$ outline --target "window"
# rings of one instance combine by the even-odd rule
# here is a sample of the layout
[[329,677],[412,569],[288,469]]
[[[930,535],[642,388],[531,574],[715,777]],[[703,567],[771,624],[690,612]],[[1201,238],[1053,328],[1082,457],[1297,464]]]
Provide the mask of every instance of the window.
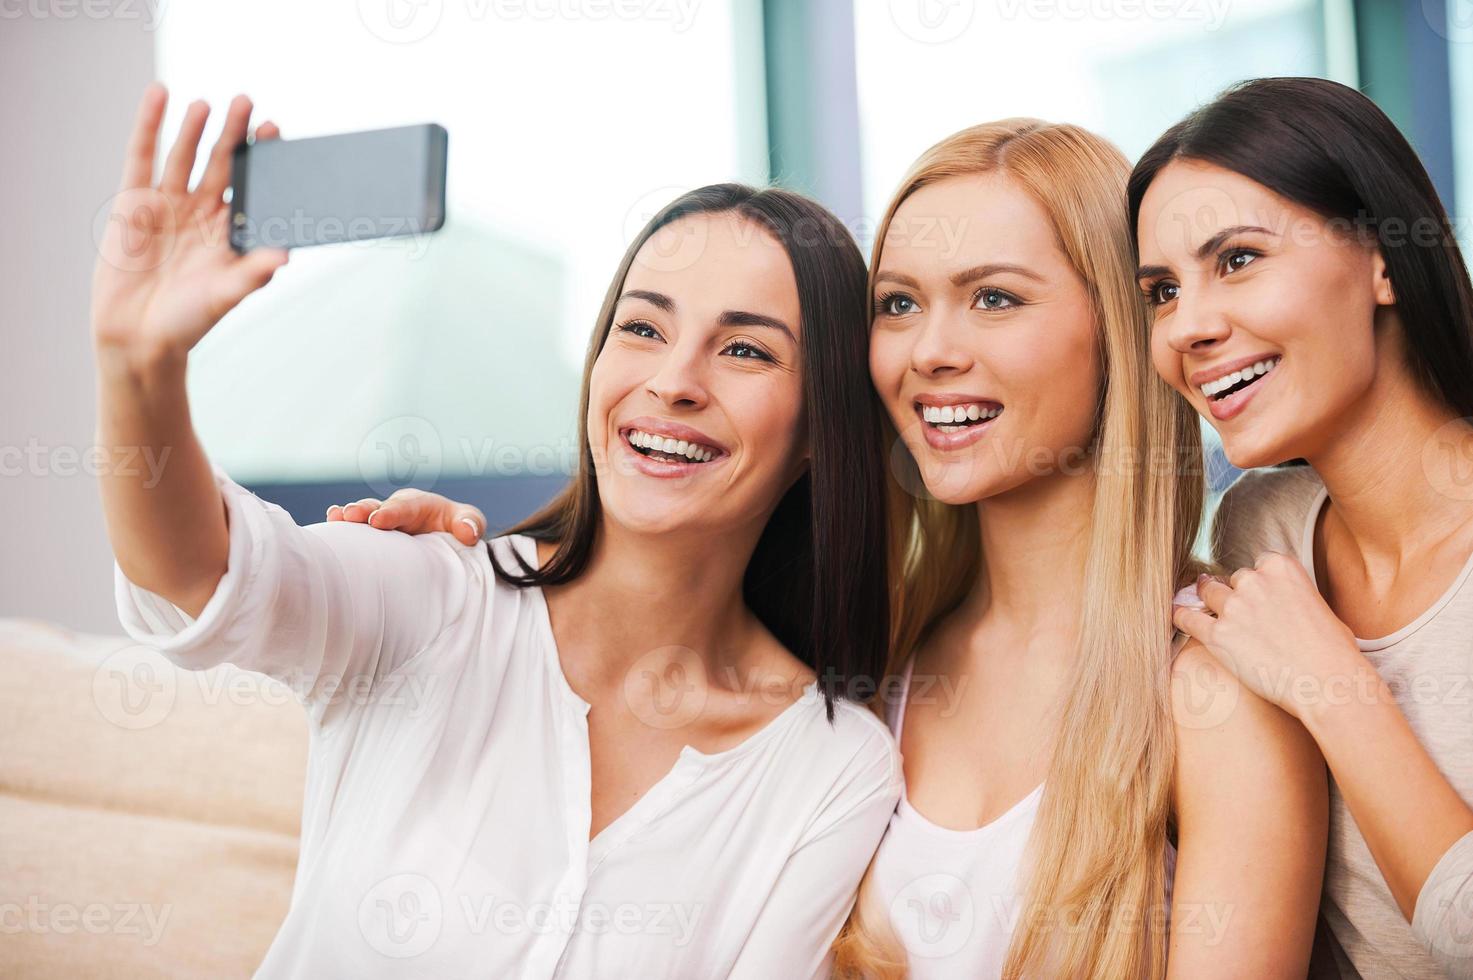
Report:
[[202,342],[189,377],[196,427],[212,457],[243,483],[365,483],[379,495],[406,484],[444,487],[442,477],[561,477],[572,463],[581,358],[599,305],[626,243],[655,210],[685,189],[720,180],[766,181],[759,6],[749,0],[368,0],[331,5],[268,0],[175,0],[162,20],[157,41],[158,73],[171,90],[170,139],[189,100],[207,97],[218,122],[231,95],[244,90],[289,138],[434,121],[449,129],[447,222],[436,235],[299,250],[267,290],[250,298]]

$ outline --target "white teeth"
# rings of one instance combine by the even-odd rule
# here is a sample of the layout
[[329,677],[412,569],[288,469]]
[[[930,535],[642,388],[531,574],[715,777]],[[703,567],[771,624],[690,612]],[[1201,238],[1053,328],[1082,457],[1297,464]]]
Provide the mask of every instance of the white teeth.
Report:
[[1280,357],[1272,357],[1200,386],[1200,389],[1205,396],[1210,398],[1229,388],[1245,379],[1265,375],[1275,368],[1281,359]]
[[[946,427],[954,423],[991,419],[1000,413],[1001,408],[985,408],[979,402],[947,406],[935,406],[925,405],[921,406],[923,422]],[[958,431],[965,426],[957,425],[945,429],[945,431]]]
[[634,446],[671,455],[683,456],[695,462],[707,462],[714,458],[716,451],[696,443],[663,437],[638,430],[630,430],[627,437],[629,442]]

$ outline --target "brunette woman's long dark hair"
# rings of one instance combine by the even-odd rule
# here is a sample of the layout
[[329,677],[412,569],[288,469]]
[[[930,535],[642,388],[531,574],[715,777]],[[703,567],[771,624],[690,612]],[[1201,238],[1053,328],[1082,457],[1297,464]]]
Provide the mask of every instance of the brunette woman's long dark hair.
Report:
[[1379,248],[1385,259],[1413,373],[1426,390],[1464,417],[1473,416],[1473,287],[1449,219],[1429,176],[1412,147],[1383,112],[1368,97],[1345,85],[1318,78],[1263,78],[1237,84],[1166,131],[1136,164],[1127,186],[1131,233],[1136,236],[1142,198],[1159,171],[1177,157],[1198,160],[1231,170],[1320,215],[1348,223]]
[[587,568],[600,522],[600,499],[587,430],[591,370],[607,339],[629,269],[642,245],[662,228],[690,215],[734,213],[765,228],[782,244],[793,267],[800,302],[804,401],[810,466],[779,502],[759,539],[744,577],[745,602],[779,641],[816,671],[830,721],[835,696],[868,697],[885,664],[889,632],[884,459],[880,442],[879,408],[869,380],[865,263],[850,233],[836,218],[814,202],[791,192],[728,183],[702,187],[680,196],[654,216],[629,245],[605,297],[586,356],[578,417],[580,458],[571,482],[558,498],[508,531],[558,544],[554,554],[539,568],[506,569],[490,554],[497,578],[516,587],[558,585],[574,579]]

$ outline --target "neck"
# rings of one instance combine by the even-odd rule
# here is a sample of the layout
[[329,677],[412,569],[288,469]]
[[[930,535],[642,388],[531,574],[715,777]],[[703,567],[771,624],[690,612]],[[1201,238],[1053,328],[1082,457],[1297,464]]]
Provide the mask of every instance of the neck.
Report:
[[1468,518],[1469,489],[1463,469],[1473,457],[1473,430],[1466,425],[1448,425],[1457,414],[1423,391],[1406,369],[1378,370],[1368,391],[1322,441],[1303,456],[1325,483],[1335,516],[1361,554],[1397,561],[1431,540],[1441,538]]
[[965,604],[977,614],[1032,630],[1033,624],[1068,625],[1078,621],[1079,596],[1089,544],[1095,482],[1091,471],[1072,474],[1057,473],[1031,480],[1016,489],[977,502],[983,564],[977,586]]
[[622,682],[636,661],[656,673],[696,652],[714,683],[724,684],[733,661],[757,626],[743,600],[743,576],[765,521],[725,534],[718,543],[703,533],[642,534],[603,517],[588,566],[574,582],[547,590],[549,601],[560,614],[555,621],[558,643],[565,667],[591,685]]

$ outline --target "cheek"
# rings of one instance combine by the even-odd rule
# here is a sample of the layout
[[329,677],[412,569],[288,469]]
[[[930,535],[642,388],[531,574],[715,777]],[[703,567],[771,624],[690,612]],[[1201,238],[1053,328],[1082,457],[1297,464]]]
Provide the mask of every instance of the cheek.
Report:
[[885,408],[897,428],[901,428],[910,415],[906,406],[900,404],[901,389],[909,362],[908,350],[903,334],[895,331],[884,331],[876,330],[871,332],[869,359],[871,381]]
[[754,461],[777,460],[800,455],[805,451],[805,410],[802,378],[799,373],[763,376],[741,372],[725,379],[711,389],[711,408],[717,409],[730,426],[745,453]]
[[627,366],[620,364],[616,352],[611,352],[606,349],[595,362],[589,377],[588,409],[586,422],[590,443],[595,446],[602,445],[607,437],[607,429],[613,410],[630,389]]
[[1096,335],[1092,321],[1087,313],[1069,317],[1076,322],[1041,324],[1028,330],[1029,341],[1009,354],[1007,364],[997,363],[998,376],[1007,379],[1008,389],[1035,403],[1038,420],[1046,422],[1055,434],[1066,440],[1076,438],[1079,427],[1093,424],[1101,376]]
[[1165,382],[1186,398],[1190,395],[1182,368],[1181,354],[1169,345],[1166,326],[1153,324],[1149,341],[1150,355],[1154,370]]

